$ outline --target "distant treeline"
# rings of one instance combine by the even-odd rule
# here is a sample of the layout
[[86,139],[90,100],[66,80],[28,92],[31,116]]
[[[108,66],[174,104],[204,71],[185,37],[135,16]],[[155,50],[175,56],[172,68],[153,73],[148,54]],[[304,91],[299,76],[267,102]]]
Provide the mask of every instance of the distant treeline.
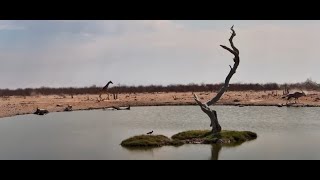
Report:
[[[164,86],[160,85],[138,86],[115,85],[110,87],[108,90],[109,93],[144,93],[167,92],[200,92],[205,91],[216,92],[221,88],[223,84],[222,83],[218,84],[199,84],[177,85],[172,85]],[[74,87],[62,88],[51,88],[47,87],[35,88],[17,89],[13,90],[7,89],[0,89],[0,96],[21,96],[44,95],[69,95],[92,94],[100,94],[102,87],[92,86],[91,87],[73,88]],[[243,83],[230,84],[228,91],[250,91],[248,90],[257,91],[283,90],[284,90],[286,85],[289,90],[292,89],[300,90],[298,89],[307,90],[320,90],[320,84],[319,84],[309,79],[307,81],[300,83],[286,84],[268,83],[264,84],[252,83],[247,84]]]

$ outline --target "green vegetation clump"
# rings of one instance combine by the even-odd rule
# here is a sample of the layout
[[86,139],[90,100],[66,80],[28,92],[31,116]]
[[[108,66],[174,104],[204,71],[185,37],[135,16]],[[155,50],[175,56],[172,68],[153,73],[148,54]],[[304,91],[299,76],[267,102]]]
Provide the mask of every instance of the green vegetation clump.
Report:
[[226,144],[231,143],[239,143],[255,139],[257,138],[257,134],[253,132],[247,131],[232,131],[224,130],[219,133],[213,135],[210,130],[189,130],[191,131],[187,131],[176,134],[172,136],[172,139],[184,141],[187,143],[196,143],[205,144],[222,143]]
[[181,140],[185,140],[195,138],[204,138],[211,135],[212,134],[210,130],[189,130],[191,131],[186,131],[176,134],[172,136],[172,139]]
[[122,141],[121,145],[127,147],[150,147],[173,146],[180,146],[184,144],[218,144],[216,143],[225,144],[238,144],[255,139],[257,138],[257,134],[253,132],[247,131],[229,131],[225,130],[213,135],[210,130],[192,130],[183,132],[173,135],[171,139],[165,136],[161,135],[141,135],[132,137]]
[[257,138],[257,134],[253,132],[247,131],[228,131],[224,130],[226,131],[221,131],[220,133],[216,135],[212,135],[212,134],[206,137],[206,139],[211,140],[216,138],[228,141],[230,141],[230,143],[236,143],[243,142],[255,139]]
[[140,136],[135,136],[122,141],[121,145],[123,146],[130,147],[160,147],[166,145],[178,146],[183,144],[181,141],[177,140],[172,140],[169,138],[165,136],[161,135],[138,135]]

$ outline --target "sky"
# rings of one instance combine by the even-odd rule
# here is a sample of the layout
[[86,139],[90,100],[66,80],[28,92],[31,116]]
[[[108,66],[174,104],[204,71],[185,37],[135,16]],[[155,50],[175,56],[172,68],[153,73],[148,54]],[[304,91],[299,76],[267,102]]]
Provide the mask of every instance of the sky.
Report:
[[233,24],[237,35],[234,39],[234,43],[240,51],[240,64],[237,72],[233,77],[230,83],[267,83],[271,82],[282,83],[302,82],[309,78],[320,83],[320,61],[319,57],[320,49],[320,21],[278,21],[206,20],[196,20],[192,21],[184,20],[107,20],[89,21],[71,20],[14,20],[1,20],[0,25],[0,89],[8,88],[12,89],[33,87],[81,87],[94,85],[103,86],[111,79],[115,85],[159,85],[199,83],[222,83],[229,71],[229,65],[233,64],[233,55],[221,48],[220,44],[229,46],[230,28]]

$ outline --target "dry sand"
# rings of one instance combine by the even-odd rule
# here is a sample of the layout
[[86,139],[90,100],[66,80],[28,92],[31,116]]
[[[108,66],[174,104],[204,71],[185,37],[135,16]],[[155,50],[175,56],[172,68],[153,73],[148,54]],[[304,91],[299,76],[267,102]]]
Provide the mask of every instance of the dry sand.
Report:
[[[18,96],[4,97],[0,97],[0,117],[7,117],[16,115],[29,114],[34,113],[37,108],[46,109],[50,112],[58,112],[63,111],[68,105],[72,105],[74,110],[80,110],[101,109],[116,106],[154,106],[177,105],[196,105],[191,91],[187,93],[148,93],[126,94],[119,94],[117,100],[114,100],[112,95],[109,100],[98,102],[98,95],[75,95],[73,99],[69,96],[64,97],[56,95],[44,96],[38,96],[16,97]],[[230,105],[261,106],[272,106],[285,105],[287,100],[281,98],[282,96],[282,91],[268,91],[264,92],[262,91],[258,92],[250,91],[238,92],[232,91],[230,92],[226,92],[220,100],[217,105]],[[299,99],[299,103],[294,106],[320,107],[320,92],[312,91],[307,92],[307,97],[303,97]],[[215,93],[207,92],[200,92],[196,93],[203,102],[208,100],[215,95]],[[107,97],[103,94],[103,98]],[[56,105],[62,105],[59,107]]]

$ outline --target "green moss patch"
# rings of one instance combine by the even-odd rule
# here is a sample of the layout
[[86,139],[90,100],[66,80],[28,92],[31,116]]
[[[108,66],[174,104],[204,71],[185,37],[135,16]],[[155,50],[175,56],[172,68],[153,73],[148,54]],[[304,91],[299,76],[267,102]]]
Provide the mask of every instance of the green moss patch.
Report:
[[181,141],[177,140],[172,140],[169,138],[165,136],[161,135],[138,135],[140,136],[135,136],[122,141],[121,145],[123,146],[130,147],[160,147],[166,145],[178,146],[183,144]]
[[173,135],[171,139],[165,136],[161,135],[141,135],[132,137],[122,141],[121,145],[125,147],[151,147],[172,146],[179,146],[185,144],[240,144],[246,141],[249,141],[257,138],[257,134],[253,132],[247,131],[231,131],[225,130],[213,135],[210,130],[192,130],[183,132]]

